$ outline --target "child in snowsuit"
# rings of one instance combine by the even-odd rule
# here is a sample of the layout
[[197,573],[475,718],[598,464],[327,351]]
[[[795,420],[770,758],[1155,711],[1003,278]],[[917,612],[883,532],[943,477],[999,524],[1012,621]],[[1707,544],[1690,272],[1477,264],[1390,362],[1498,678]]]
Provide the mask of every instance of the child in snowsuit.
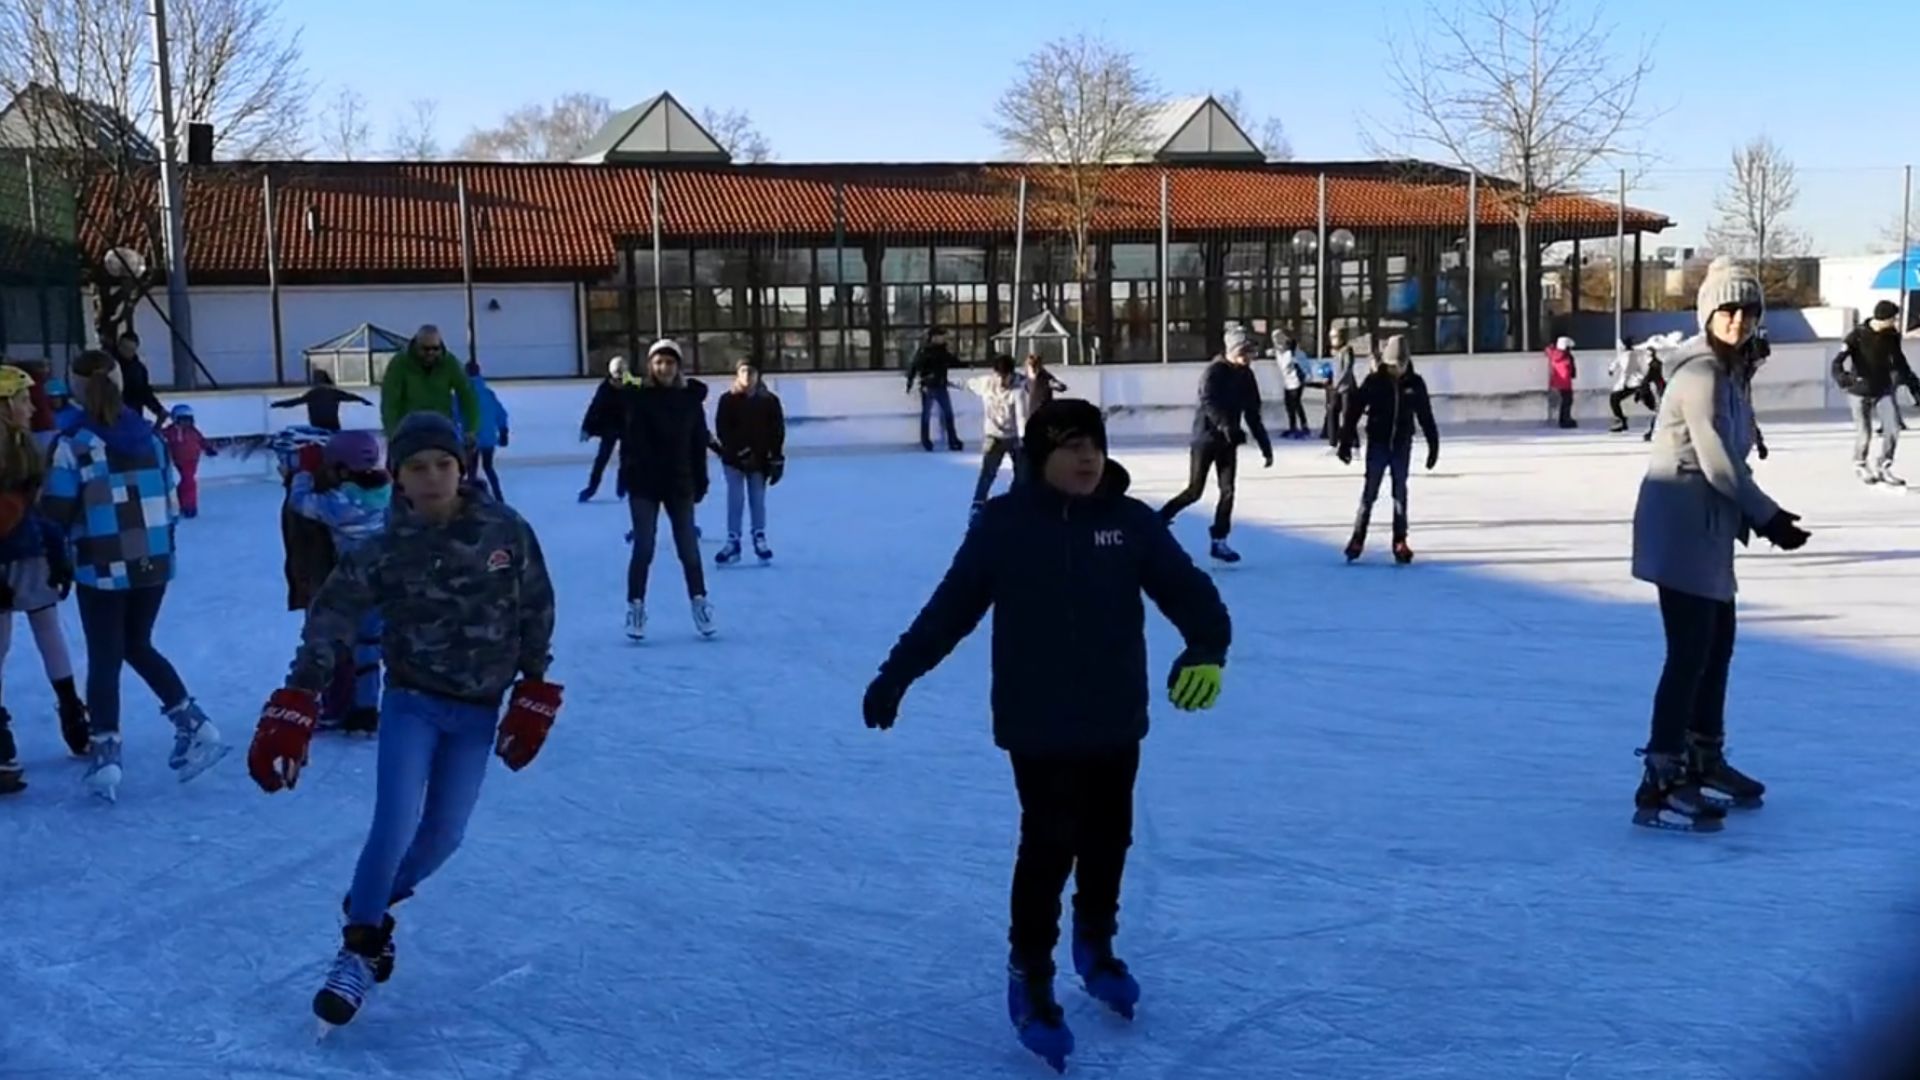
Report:
[[198,507],[197,472],[202,455],[217,457],[219,452],[198,429],[191,405],[177,404],[171,410],[172,422],[160,432],[178,476],[178,494],[182,516],[190,519],[197,517]]
[[323,689],[338,653],[349,646],[366,611],[381,614],[388,683],[379,741],[374,819],[347,897],[344,941],[312,1006],[322,1022],[338,1025],[352,1019],[374,983],[387,981],[394,963],[392,905],[412,894],[459,847],[493,752],[515,772],[530,763],[541,748],[561,704],[561,687],[545,680],[555,619],[554,594],[537,539],[526,521],[477,486],[462,485],[465,446],[449,418],[416,412],[397,425],[390,447],[398,494],[387,528],[346,552],[312,604],[285,687],[272,694],[261,716],[248,757],[249,774],[267,793],[294,786],[305,763]]
[[1074,1044],[1053,991],[1062,887],[1075,877],[1073,968],[1089,993],[1123,1016],[1132,1016],[1140,986],[1113,950],[1125,856],[1131,842],[1132,794],[1149,705],[1143,593],[1173,623],[1187,643],[1167,677],[1173,703],[1182,710],[1209,709],[1217,699],[1231,635],[1229,615],[1209,577],[1195,566],[1151,508],[1126,496],[1127,474],[1106,458],[1106,434],[1100,410],[1084,400],[1058,400],[1029,418],[1023,444],[1031,480],[989,503],[968,532],[942,582],[883,664],[863,698],[867,727],[888,730],[910,685],[941,662],[994,609],[991,696],[995,743],[1008,752],[1021,805],[1020,844],[1013,875],[1007,996],[1010,1019],[1022,1043],[1060,1069]]
[[1431,471],[1438,462],[1439,440],[1428,390],[1423,378],[1413,371],[1410,350],[1404,337],[1396,335],[1386,340],[1379,366],[1351,397],[1337,455],[1343,463],[1351,464],[1362,418],[1367,417],[1366,477],[1352,537],[1344,553],[1349,563],[1360,557],[1383,477],[1391,473],[1393,509],[1393,555],[1402,565],[1414,559],[1408,543],[1408,479],[1414,430],[1417,424],[1428,445],[1426,468]]
[[1012,455],[1015,487],[1026,481],[1026,471],[1020,450],[1020,434],[1027,415],[1026,388],[1016,373],[1013,358],[1003,355],[993,357],[991,373],[969,379],[965,387],[982,400],[984,408],[984,437],[982,463],[973,498],[971,516],[977,517],[985,503],[1005,458]]
[[[369,430],[335,433],[324,449],[308,446],[302,453],[302,467],[292,478],[287,502],[295,514],[328,527],[334,551],[342,554],[355,550],[385,529],[391,496],[391,480],[382,466],[380,440]],[[348,733],[374,734],[378,727],[380,697],[381,629],[378,611],[369,610],[361,618],[351,660],[351,690],[344,692],[331,684],[323,698],[323,715],[337,718],[340,729]]]

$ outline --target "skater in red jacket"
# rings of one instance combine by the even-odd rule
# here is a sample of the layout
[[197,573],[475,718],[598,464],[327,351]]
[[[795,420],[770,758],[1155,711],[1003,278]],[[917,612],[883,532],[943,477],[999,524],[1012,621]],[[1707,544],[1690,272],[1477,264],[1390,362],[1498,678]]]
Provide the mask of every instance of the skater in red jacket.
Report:
[[218,452],[197,427],[191,405],[179,404],[171,409],[172,422],[160,432],[179,477],[177,489],[181,513],[186,518],[197,518],[198,504],[197,471],[202,455],[218,457]]

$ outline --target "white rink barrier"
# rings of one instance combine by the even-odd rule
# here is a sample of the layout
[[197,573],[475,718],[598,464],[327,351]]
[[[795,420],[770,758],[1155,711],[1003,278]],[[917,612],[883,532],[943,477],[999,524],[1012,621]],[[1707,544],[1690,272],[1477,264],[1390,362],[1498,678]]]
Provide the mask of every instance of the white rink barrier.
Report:
[[[913,446],[918,440],[919,398],[908,393],[902,371],[770,375],[767,383],[781,396],[788,419],[788,446],[800,450],[883,448]],[[1416,356],[1415,367],[1429,383],[1441,427],[1466,423],[1542,424],[1548,416],[1547,361],[1539,355]],[[1115,442],[1178,436],[1189,431],[1202,363],[1067,367],[1054,371],[1070,388],[1064,396],[1086,398],[1104,407]],[[583,379],[491,382],[510,415],[512,440],[501,459],[519,462],[587,461],[593,448],[578,441],[579,423],[597,384]],[[1756,381],[1755,394],[1761,416],[1843,409],[1843,394],[1832,385],[1827,372],[1838,343],[1779,345]],[[296,395],[297,389],[172,393],[159,390],[166,404],[192,403],[201,429],[211,437],[257,435],[304,422],[304,409],[268,409],[270,400]],[[1578,352],[1576,416],[1591,423],[1607,417],[1609,351]],[[1270,430],[1285,427],[1278,370],[1271,358],[1256,361]],[[220,457],[202,462],[203,479],[270,475],[273,460],[265,455],[244,463]],[[978,443],[982,427],[980,404],[973,395],[957,387],[952,393],[958,431],[969,446]],[[347,404],[341,416],[347,427],[379,427],[378,409]],[[1319,391],[1306,392],[1308,415],[1317,427],[1322,407]],[[729,383],[731,376],[710,376],[709,408]],[[1629,420],[1642,423],[1647,415],[1637,404],[1628,404]],[[376,388],[357,391],[377,403]],[[979,371],[955,371],[956,382]]]

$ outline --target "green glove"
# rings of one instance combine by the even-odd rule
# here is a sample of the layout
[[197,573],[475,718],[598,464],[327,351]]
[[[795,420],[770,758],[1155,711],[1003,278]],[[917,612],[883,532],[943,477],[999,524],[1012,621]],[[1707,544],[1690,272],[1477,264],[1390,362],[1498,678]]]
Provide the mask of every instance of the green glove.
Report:
[[1222,686],[1222,667],[1217,664],[1195,664],[1176,668],[1170,692],[1170,699],[1176,708],[1186,711],[1209,710],[1218,699]]

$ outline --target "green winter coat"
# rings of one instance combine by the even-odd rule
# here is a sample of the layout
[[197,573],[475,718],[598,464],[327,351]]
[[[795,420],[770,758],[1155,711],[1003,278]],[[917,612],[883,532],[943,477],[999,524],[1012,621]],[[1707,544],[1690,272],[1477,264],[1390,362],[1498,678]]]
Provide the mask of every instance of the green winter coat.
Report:
[[[479,427],[479,399],[466,376],[460,361],[449,351],[442,354],[429,370],[409,347],[393,356],[382,380],[381,409],[384,432],[390,439],[404,417],[413,412],[437,413],[453,420],[470,440]],[[459,412],[455,413],[453,402],[457,398]]]

